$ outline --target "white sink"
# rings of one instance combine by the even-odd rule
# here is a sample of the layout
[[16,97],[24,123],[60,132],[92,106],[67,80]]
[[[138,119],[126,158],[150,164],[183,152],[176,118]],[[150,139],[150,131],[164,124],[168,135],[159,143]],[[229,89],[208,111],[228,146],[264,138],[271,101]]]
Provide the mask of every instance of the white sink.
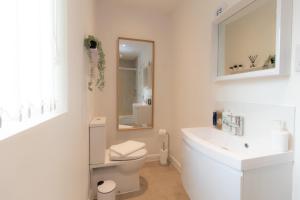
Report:
[[270,144],[266,142],[264,149],[260,148],[256,148],[258,144],[254,144],[254,141],[250,142],[243,139],[243,137],[234,136],[214,128],[204,127],[199,128],[192,128],[182,129],[184,141],[197,150],[216,160],[232,167],[239,170],[245,170],[283,163],[289,162],[293,161],[293,151],[283,152],[272,152]]
[[244,140],[244,137],[234,136],[216,129],[207,127],[202,127],[198,128],[188,128],[182,129],[183,147],[182,176],[183,184],[191,200],[263,200],[292,200],[293,151],[283,152],[273,152],[268,141],[259,139],[251,141]]

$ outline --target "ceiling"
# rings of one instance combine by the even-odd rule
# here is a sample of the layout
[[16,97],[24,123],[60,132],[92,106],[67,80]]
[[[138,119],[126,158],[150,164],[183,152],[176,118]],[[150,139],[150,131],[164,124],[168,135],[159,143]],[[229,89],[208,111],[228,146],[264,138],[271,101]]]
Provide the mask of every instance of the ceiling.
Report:
[[160,11],[166,13],[170,13],[176,6],[179,1],[180,0],[113,0],[115,2],[128,6],[138,7],[144,9],[155,10]]

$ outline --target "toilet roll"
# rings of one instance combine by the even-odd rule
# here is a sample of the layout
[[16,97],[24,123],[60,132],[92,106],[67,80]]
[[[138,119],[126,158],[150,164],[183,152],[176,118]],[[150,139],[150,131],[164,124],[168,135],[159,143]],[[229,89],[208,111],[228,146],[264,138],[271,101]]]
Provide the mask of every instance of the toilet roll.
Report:
[[166,148],[165,150],[161,149],[160,152],[160,164],[163,165],[167,165],[168,163],[168,151]]
[[159,131],[159,135],[166,135],[167,134],[167,130],[165,129],[160,129]]
[[169,137],[166,129],[160,129],[159,132],[160,141],[161,145],[161,149],[166,150],[164,149],[168,149]]
[[276,120],[274,121],[273,122],[272,139],[272,147],[273,151],[280,152],[287,152],[289,149],[289,143],[290,133],[287,131],[285,122],[284,121]]

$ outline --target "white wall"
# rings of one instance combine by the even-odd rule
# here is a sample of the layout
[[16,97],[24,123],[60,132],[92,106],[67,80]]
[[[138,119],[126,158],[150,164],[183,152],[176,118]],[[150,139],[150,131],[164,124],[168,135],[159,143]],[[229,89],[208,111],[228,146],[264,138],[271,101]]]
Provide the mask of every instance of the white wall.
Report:
[[[177,99],[176,113],[177,119],[174,124],[178,123],[172,135],[173,140],[171,152],[174,156],[180,159],[180,152],[177,150],[179,139],[175,142],[175,138],[180,138],[179,128],[182,127],[209,125],[213,107],[210,101],[214,100],[221,101],[234,101],[271,104],[287,104],[297,106],[296,117],[295,143],[296,147],[294,188],[300,188],[300,120],[299,116],[300,112],[300,95],[299,91],[300,79],[300,74],[294,71],[295,63],[293,57],[293,63],[291,76],[287,78],[269,78],[233,81],[221,83],[214,83],[209,81],[207,77],[211,75],[210,55],[211,49],[211,25],[216,7],[221,3],[221,0],[204,0],[200,1],[196,0],[188,0],[181,3],[173,16],[173,31],[175,34],[176,47],[177,51],[175,55],[176,73],[174,84],[178,83],[174,90],[174,99]],[[293,51],[294,53],[296,44],[300,44],[300,15],[298,11],[300,8],[300,1],[294,0]],[[300,190],[294,189],[294,200],[300,199]],[[228,0],[229,4],[238,0]]]
[[210,124],[211,112],[214,103],[212,97],[213,93],[212,88],[212,82],[210,74],[210,59],[211,43],[210,38],[211,34],[210,30],[211,24],[210,20],[213,14],[214,5],[213,1],[188,0],[181,3],[173,14],[172,33],[173,61],[172,66],[175,73],[172,78],[172,97],[173,101],[172,104],[173,110],[172,117],[171,146],[171,154],[181,163],[181,128],[188,127],[206,126]]
[[[68,58],[69,64],[69,112],[63,115],[0,142],[0,199],[7,200],[36,200],[40,199],[49,200],[80,200],[87,199],[88,194],[88,119],[91,115],[92,107],[92,94],[87,94],[87,78],[85,74],[87,73],[87,66],[85,53],[83,47],[83,39],[86,33],[92,31],[93,23],[92,1],[88,0],[70,0],[68,3],[68,25],[69,36],[68,43],[69,54]],[[88,101],[90,106],[86,106]]]
[[[97,92],[95,100],[96,110],[96,115],[107,116],[107,122],[108,144],[109,145],[130,139],[133,139],[146,142],[147,148],[150,154],[157,154],[159,150],[157,131],[160,127],[169,129],[170,125],[170,103],[173,99],[169,95],[171,86],[170,79],[172,74],[173,68],[170,64],[170,33],[170,18],[159,11],[149,10],[146,8],[137,9],[137,7],[123,4],[119,1],[107,0],[97,0],[95,8],[96,10],[96,30],[98,38],[102,41],[103,46],[106,57],[105,81],[106,85],[103,92]],[[148,130],[118,132],[116,128],[116,79],[117,37],[126,37],[140,39],[155,40],[155,74],[154,105],[154,129]]]

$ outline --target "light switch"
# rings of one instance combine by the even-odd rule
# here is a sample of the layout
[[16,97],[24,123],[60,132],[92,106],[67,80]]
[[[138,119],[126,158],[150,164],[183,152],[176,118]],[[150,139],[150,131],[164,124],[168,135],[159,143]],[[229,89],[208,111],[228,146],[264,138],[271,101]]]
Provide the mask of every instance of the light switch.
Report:
[[296,72],[300,72],[300,44],[297,44],[296,48],[295,59],[295,70]]

